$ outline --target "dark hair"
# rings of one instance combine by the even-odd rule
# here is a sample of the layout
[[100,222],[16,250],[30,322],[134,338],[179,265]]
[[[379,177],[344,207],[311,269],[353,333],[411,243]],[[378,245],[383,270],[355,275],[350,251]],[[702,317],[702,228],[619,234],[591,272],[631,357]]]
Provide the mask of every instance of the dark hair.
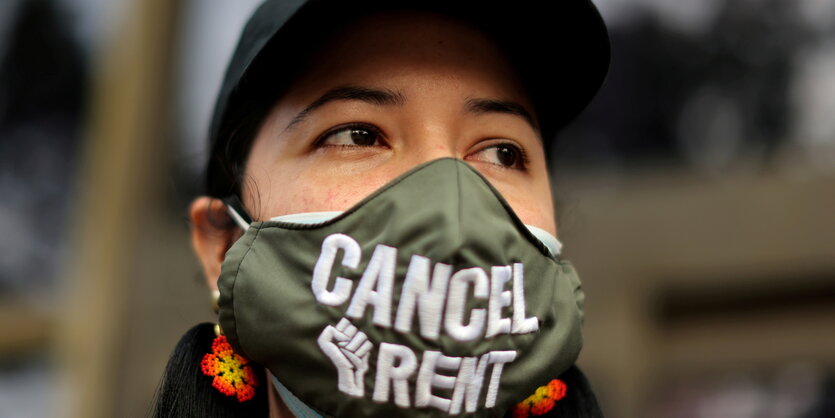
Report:
[[555,403],[554,409],[542,416],[547,417],[572,417],[595,418],[602,418],[603,415],[593,390],[586,377],[576,365],[572,365],[569,369],[559,376],[559,379],[563,381],[566,385],[566,397]]
[[246,160],[253,142],[262,124],[278,100],[293,83],[309,66],[313,57],[329,37],[347,23],[337,20],[330,22],[318,22],[319,30],[312,34],[305,31],[304,36],[292,34],[304,30],[297,21],[288,23],[283,31],[289,34],[270,41],[264,47],[262,51],[254,60],[245,76],[239,80],[236,91],[241,93],[231,97],[219,122],[217,131],[209,140],[210,147],[208,163],[206,169],[206,194],[213,197],[222,198],[232,195],[240,197]]
[[263,368],[257,365],[253,365],[259,384],[252,399],[239,403],[236,397],[224,395],[212,386],[213,378],[203,374],[200,364],[204,355],[211,352],[211,344],[215,336],[213,324],[203,323],[193,327],[182,337],[172,353],[156,393],[156,399],[151,411],[154,418],[179,418],[202,417],[210,418],[253,417],[268,417],[269,411],[266,388],[267,387],[266,374]]

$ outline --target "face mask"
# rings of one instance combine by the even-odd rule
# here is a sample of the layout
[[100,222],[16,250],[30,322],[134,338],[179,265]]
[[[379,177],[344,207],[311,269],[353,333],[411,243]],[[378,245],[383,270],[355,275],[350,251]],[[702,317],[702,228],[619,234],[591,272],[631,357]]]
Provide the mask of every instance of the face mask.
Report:
[[534,232],[523,224],[493,187],[464,161],[442,158],[420,166],[404,174],[343,213],[293,215],[264,222],[253,222],[227,253],[218,284],[221,292],[219,319],[228,340],[246,356],[268,368],[288,406],[304,405],[325,416],[449,416],[462,414],[499,415],[572,366],[582,346],[583,295],[578,277],[570,263],[559,258],[559,241],[552,240],[553,251]]

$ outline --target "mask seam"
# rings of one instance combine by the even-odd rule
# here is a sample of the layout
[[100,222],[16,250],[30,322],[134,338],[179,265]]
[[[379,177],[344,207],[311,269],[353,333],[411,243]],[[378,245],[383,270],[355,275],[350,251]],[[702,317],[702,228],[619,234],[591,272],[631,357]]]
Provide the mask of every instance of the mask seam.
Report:
[[[467,164],[467,168],[471,169],[482,181],[488,189],[497,199],[510,218],[512,222],[531,245],[533,245],[540,253],[553,262],[559,263],[562,259],[562,254],[552,254],[546,247],[525,225],[504,197],[488,179],[474,168]],[[460,189],[459,187],[459,203],[460,201]],[[461,172],[456,171],[457,174]]]
[[256,226],[254,236],[247,249],[247,250],[236,267],[234,279],[231,287],[232,305],[232,314],[234,326],[234,332],[238,347],[246,357],[250,358],[249,354],[244,350],[238,330],[237,317],[236,311],[237,301],[234,297],[240,271],[242,265],[248,255],[251,251],[259,235],[261,230],[260,226]]
[[456,245],[461,245],[463,234],[463,221],[462,198],[463,198],[461,190],[461,177],[460,170],[462,169],[460,165],[456,166],[456,171],[455,169],[456,177],[457,191],[458,197],[456,203],[457,204],[458,220],[458,233]]
[[512,222],[531,245],[533,245],[540,253],[553,262],[559,263],[562,258],[562,254],[557,255],[551,254],[544,244],[528,229],[504,197],[493,185],[490,181],[479,172],[473,168],[474,173],[481,178],[484,183],[497,199],[510,217]]

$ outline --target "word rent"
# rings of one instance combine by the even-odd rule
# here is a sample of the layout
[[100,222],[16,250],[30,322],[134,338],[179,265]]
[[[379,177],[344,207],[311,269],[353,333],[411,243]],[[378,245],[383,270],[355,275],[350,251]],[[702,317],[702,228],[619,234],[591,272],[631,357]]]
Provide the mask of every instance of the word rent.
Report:
[[[491,266],[489,274],[479,266],[453,271],[451,265],[436,263],[421,255],[412,255],[401,289],[396,309],[392,311],[397,254],[397,248],[378,244],[354,290],[354,281],[343,277],[331,278],[334,265],[338,262],[346,268],[357,269],[362,255],[360,245],[352,238],[343,234],[331,234],[323,241],[321,254],[314,267],[311,288],[317,301],[327,306],[341,306],[348,303],[344,318],[335,326],[329,324],[321,334],[318,341],[320,347],[338,369],[338,388],[344,393],[358,397],[364,396],[364,376],[369,367],[369,358],[376,345],[346,318],[361,319],[370,308],[373,325],[410,335],[416,318],[419,333],[424,339],[437,340],[442,333],[457,341],[468,342],[504,334],[524,334],[537,331],[540,323],[536,317],[526,317],[525,309],[523,264]],[[437,351],[423,351],[419,358],[411,347],[381,341],[377,349],[377,363],[372,400],[379,402],[393,402],[400,407],[434,407],[451,414],[476,411],[489,369],[484,406],[490,408],[495,404],[504,365],[516,359],[516,351],[491,351],[474,357],[451,357]],[[486,301],[487,308],[467,308],[470,300]],[[447,398],[437,395],[435,388],[452,394]],[[512,308],[511,317],[503,317],[504,308]],[[414,397],[410,395],[410,381],[414,381]],[[341,249],[341,260],[336,260]]]

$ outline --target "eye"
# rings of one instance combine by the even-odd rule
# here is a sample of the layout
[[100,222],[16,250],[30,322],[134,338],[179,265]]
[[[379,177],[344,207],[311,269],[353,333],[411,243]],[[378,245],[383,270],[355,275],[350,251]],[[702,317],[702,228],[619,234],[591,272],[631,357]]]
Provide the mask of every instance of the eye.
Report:
[[513,144],[507,143],[502,143],[486,147],[472,155],[474,160],[494,164],[502,167],[520,170],[525,170],[528,162],[527,156],[521,148]]
[[317,146],[340,146],[344,147],[357,146],[369,147],[372,146],[385,146],[382,133],[376,127],[365,124],[355,124],[342,125],[332,128],[323,134],[316,142]]

